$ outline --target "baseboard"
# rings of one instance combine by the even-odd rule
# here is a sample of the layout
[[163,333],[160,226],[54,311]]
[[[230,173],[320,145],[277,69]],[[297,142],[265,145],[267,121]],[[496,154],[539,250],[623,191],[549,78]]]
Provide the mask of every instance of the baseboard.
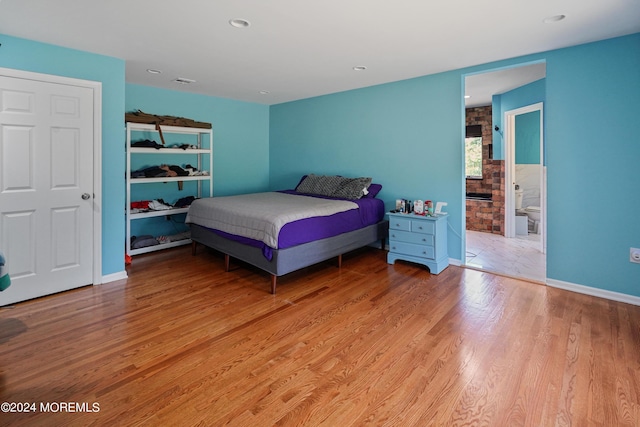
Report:
[[101,284],[113,282],[118,280],[127,279],[128,277],[126,270],[102,276],[102,280]]
[[462,261],[459,259],[457,259],[449,258],[449,264],[451,265],[458,266],[462,266]]
[[602,298],[633,305],[640,306],[640,297],[606,290],[586,286],[547,278],[547,285],[553,287],[579,293]]

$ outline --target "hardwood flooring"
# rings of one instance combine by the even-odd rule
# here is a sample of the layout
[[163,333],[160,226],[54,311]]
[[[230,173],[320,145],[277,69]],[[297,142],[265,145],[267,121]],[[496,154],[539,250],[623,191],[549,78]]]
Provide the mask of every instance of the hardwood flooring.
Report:
[[638,426],[640,418],[640,308],[452,265],[436,277],[423,267],[403,262],[387,265],[385,252],[371,247],[344,256],[341,270],[331,261],[280,278],[277,295],[269,294],[269,275],[237,263],[225,274],[223,256],[203,249],[193,258],[187,246],[134,258],[127,280],[71,291],[19,304],[12,308],[0,308],[0,402],[14,402],[10,409],[32,412],[0,412],[1,426],[173,425],[246,426]]

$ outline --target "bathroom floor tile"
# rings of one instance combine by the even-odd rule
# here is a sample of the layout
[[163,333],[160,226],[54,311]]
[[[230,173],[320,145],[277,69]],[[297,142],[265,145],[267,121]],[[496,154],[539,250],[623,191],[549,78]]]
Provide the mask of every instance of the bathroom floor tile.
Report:
[[536,234],[530,234],[526,236],[518,236],[514,238],[509,238],[499,235],[474,231],[466,231],[466,265],[488,271],[544,282],[546,278],[546,257],[539,249],[541,236]]

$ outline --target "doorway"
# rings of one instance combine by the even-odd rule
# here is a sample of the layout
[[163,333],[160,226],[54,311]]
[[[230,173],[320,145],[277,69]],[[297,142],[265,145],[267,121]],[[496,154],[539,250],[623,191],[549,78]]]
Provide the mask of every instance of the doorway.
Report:
[[0,294],[0,306],[34,298],[78,287],[101,283],[101,83],[8,69],[0,69],[0,94],[3,100],[0,116],[0,249],[5,255],[12,285]]
[[[514,238],[518,235],[533,234],[539,236],[538,250],[546,254],[546,168],[544,162],[544,114],[543,103],[538,103],[505,112],[505,156],[506,160],[505,181],[508,185],[505,190],[505,237]],[[518,232],[517,219],[526,220],[526,228]]]
[[[464,242],[465,255],[464,264],[469,267],[544,283],[546,279],[546,259],[543,253],[543,239],[535,234],[515,235],[515,197],[514,186],[510,184],[515,178],[515,166],[507,156],[515,156],[514,151],[507,149],[509,132],[516,132],[515,119],[526,110],[514,111],[545,100],[544,78],[547,70],[543,61],[524,65],[466,75],[464,81],[465,107],[466,117],[471,109],[485,108],[489,110],[490,135],[489,139],[491,156],[487,163],[490,174],[485,181],[484,189],[491,189],[489,197],[478,199],[468,188],[478,187],[478,183],[466,181],[466,232]],[[481,223],[478,231],[478,219],[473,217],[476,210],[485,218],[492,218],[491,227]],[[540,234],[545,232],[546,220],[538,222]],[[506,111],[513,111],[517,114],[507,115]],[[542,208],[545,204],[541,201],[538,205]],[[539,128],[542,137],[543,124]],[[466,126],[471,123],[465,118]],[[513,120],[509,128],[508,120]],[[542,118],[542,105],[539,109]]]

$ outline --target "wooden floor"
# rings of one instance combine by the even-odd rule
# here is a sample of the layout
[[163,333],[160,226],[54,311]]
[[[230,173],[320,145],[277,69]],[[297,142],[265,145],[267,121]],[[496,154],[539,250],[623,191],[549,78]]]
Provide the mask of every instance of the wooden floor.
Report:
[[72,291],[0,309],[0,402],[14,402],[6,408],[33,412],[0,412],[0,425],[239,426],[607,426],[640,426],[640,308],[450,265],[437,277],[421,266],[402,262],[388,266],[385,252],[371,247],[345,256],[341,270],[329,262],[280,278],[277,295],[269,295],[269,275],[241,265],[225,274],[221,255],[203,249],[193,258],[187,246],[134,258],[127,280]]

